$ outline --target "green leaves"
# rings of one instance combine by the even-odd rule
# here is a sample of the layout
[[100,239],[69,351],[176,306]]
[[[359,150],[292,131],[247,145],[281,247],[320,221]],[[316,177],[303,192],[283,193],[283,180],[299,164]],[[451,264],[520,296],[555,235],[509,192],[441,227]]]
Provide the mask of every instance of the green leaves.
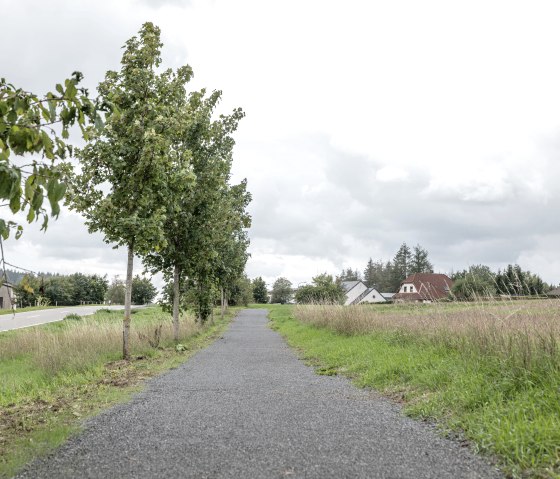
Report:
[[[100,111],[110,114],[110,109],[105,105],[97,107],[87,96],[87,91],[77,87],[83,76],[80,72],[74,72],[71,78],[55,86],[56,93],[50,92],[41,98],[32,93],[17,88],[0,79],[0,198],[9,201],[10,210],[14,214],[21,210],[27,211],[26,220],[30,222],[42,217],[44,230],[47,226],[49,214],[44,208],[44,197],[48,196],[52,216],[58,216],[60,209],[59,203],[63,200],[66,189],[65,181],[71,172],[68,166],[61,164],[67,154],[72,155],[72,146],[67,144],[65,140],[69,139],[69,128],[75,124],[79,125],[84,138],[90,138],[93,122],[98,134],[102,132],[103,122]],[[16,228],[16,238],[21,236],[23,229],[14,222],[3,220],[2,235],[9,234],[10,228]],[[31,164],[26,167],[19,166],[13,162],[13,155],[17,156],[40,155],[40,160],[35,156],[31,158]],[[61,124],[60,138],[52,126],[57,123]]]

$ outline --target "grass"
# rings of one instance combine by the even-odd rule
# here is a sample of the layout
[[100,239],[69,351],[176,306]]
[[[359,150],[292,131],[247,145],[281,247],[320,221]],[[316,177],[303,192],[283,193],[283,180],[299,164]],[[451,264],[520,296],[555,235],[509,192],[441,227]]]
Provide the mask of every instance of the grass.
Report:
[[349,376],[361,387],[372,387],[403,404],[405,413],[414,417],[437,422],[444,433],[467,439],[475,451],[495,458],[509,477],[560,477],[560,364],[558,353],[560,338],[560,308],[556,301],[532,301],[523,303],[422,305],[401,307],[397,305],[344,307],[330,306],[268,306],[273,326],[316,367],[319,374],[343,374]]
[[23,465],[35,457],[51,450],[81,428],[83,420],[116,403],[127,400],[133,392],[138,391],[144,380],[180,364],[196,351],[221,334],[237,309],[231,308],[225,320],[217,320],[212,324],[198,325],[189,314],[182,317],[179,346],[173,341],[171,318],[157,306],[133,311],[131,333],[132,361],[122,361],[122,312],[102,310],[93,315],[0,334],[0,460],[0,477],[10,477]]

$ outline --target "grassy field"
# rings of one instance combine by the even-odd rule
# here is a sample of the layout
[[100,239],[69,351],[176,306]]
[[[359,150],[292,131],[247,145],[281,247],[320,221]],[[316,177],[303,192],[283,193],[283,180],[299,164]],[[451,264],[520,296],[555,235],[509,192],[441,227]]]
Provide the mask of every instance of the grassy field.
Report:
[[121,360],[122,348],[122,312],[102,310],[93,315],[15,331],[0,333],[0,458],[0,477],[9,477],[20,467],[31,459],[56,447],[78,430],[84,418],[91,416],[115,403],[123,401],[140,388],[144,380],[183,362],[193,353],[221,334],[237,309],[231,307],[227,319],[203,326],[195,323],[193,318],[186,314],[182,319],[179,346],[173,342],[171,317],[157,306],[133,311],[131,333],[133,359],[128,362]]
[[397,305],[341,307],[335,306],[268,306],[273,326],[316,367],[319,374],[343,374],[349,376],[360,386],[374,388],[403,404],[405,412],[411,416],[437,422],[444,433],[468,440],[474,450],[495,458],[510,477],[560,477],[560,304],[555,301],[532,301],[470,304]]

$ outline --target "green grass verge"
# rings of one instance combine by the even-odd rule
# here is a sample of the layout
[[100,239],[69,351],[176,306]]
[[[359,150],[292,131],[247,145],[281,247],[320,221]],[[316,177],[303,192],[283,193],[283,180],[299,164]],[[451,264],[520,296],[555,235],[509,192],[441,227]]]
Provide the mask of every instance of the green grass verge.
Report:
[[560,377],[550,371],[528,372],[520,368],[510,368],[502,359],[463,354],[444,345],[439,345],[420,335],[407,335],[400,332],[377,332],[354,336],[338,334],[330,330],[302,323],[294,319],[292,306],[267,305],[272,326],[284,336],[290,345],[298,349],[304,358],[317,367],[318,374],[343,374],[351,378],[358,386],[374,388],[403,404],[404,412],[413,417],[436,421],[444,433],[466,437],[476,452],[497,458],[507,475],[514,477],[560,478]]
[[[109,335],[119,334],[123,313],[104,310],[80,320],[69,320],[0,334],[0,465],[0,478],[10,477],[31,460],[52,450],[79,431],[84,420],[117,403],[128,400],[133,393],[141,389],[144,380],[177,366],[223,333],[232,318],[240,308],[230,308],[225,319],[221,320],[217,313],[213,324],[183,330],[179,349],[164,330],[158,348],[151,347],[147,342],[161,321],[169,321],[169,317],[156,306],[136,311],[132,319],[132,334],[143,330],[145,341],[138,337],[133,343],[133,361],[120,361],[120,338],[111,338],[111,344],[105,348],[97,347],[93,353],[84,349],[80,334],[84,331],[96,346]],[[51,347],[64,339],[62,348],[48,353],[36,347],[42,342]],[[22,348],[21,354],[8,353],[14,345]],[[96,339],[91,337],[103,329],[106,335]],[[75,340],[75,351],[70,348]]]

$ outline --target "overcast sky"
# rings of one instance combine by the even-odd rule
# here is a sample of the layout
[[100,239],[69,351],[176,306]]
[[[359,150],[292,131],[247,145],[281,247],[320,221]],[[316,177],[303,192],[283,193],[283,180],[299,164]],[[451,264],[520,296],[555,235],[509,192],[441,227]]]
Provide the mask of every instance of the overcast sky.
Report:
[[[426,247],[437,272],[448,272],[483,262],[496,269],[515,262],[555,284],[560,283],[560,216],[556,210],[560,197],[560,4],[555,1],[440,1],[176,0],[72,0],[0,0],[3,21],[0,31],[0,77],[42,94],[76,70],[82,71],[92,91],[108,69],[118,69],[124,42],[138,31],[143,22],[152,21],[162,29],[164,66],[175,67],[188,63],[196,73],[191,87],[223,90],[223,112],[239,106],[247,113],[236,135],[234,181],[247,177],[252,196],[251,258],[246,269],[250,277],[262,276],[270,284],[281,275],[298,284],[321,272],[338,273],[344,266],[363,270],[368,258],[390,260],[402,242]],[[124,276],[127,253],[104,244],[101,235],[89,235],[80,217],[66,211],[43,235],[37,225],[27,226],[22,240],[5,242],[7,261],[30,269],[66,273],[78,271]]]

